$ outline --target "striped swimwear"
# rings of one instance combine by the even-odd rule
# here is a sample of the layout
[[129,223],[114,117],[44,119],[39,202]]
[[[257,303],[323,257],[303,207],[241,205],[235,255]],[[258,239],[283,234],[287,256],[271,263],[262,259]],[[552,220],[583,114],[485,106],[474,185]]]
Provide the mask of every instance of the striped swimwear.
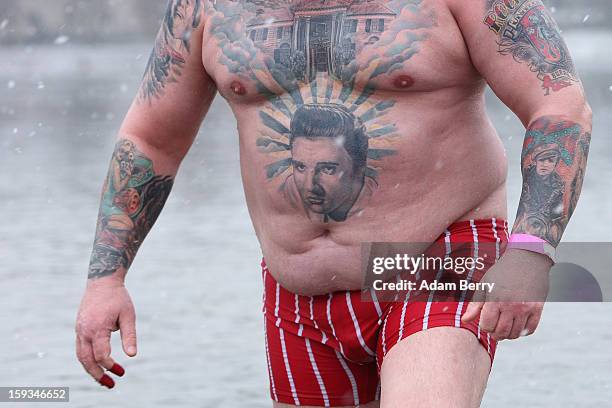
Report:
[[[262,272],[264,284],[263,307],[266,336],[266,346],[271,396],[277,402],[295,405],[334,406],[355,406],[379,399],[381,385],[379,375],[383,359],[392,347],[411,334],[434,327],[446,326],[467,329],[476,336],[493,361],[496,343],[488,334],[481,332],[477,321],[465,325],[460,319],[468,304],[460,300],[435,302],[402,300],[394,302],[363,301],[361,290],[336,292],[317,296],[303,296],[292,293],[280,286],[273,278],[262,259]],[[452,224],[435,242],[448,249],[447,255],[468,243],[474,257],[481,256],[483,251],[490,251],[490,265],[498,259],[508,239],[508,226],[506,220],[490,219],[464,221]]]

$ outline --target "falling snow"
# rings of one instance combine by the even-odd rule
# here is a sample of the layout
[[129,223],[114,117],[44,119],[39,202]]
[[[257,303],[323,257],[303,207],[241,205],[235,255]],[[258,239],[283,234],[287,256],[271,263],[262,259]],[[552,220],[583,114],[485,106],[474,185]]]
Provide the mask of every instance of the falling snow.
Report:
[[[75,100],[63,100],[67,93],[71,93],[73,89],[69,87],[64,87],[59,85],[66,79],[65,84],[72,84],[68,78],[71,71],[66,73],[60,72],[67,77],[60,77],[61,81],[55,79],[55,76],[46,76],[35,77],[29,76],[25,71],[22,75],[18,70],[17,73],[10,72],[5,74],[4,78],[0,82],[0,96],[6,96],[0,107],[0,113],[4,121],[5,131],[8,135],[7,139],[15,141],[4,145],[6,150],[9,154],[4,156],[0,153],[1,160],[12,160],[12,164],[41,163],[45,163],[43,167],[39,166],[31,166],[29,171],[27,166],[23,166],[23,178],[25,181],[27,176],[32,177],[37,183],[52,185],[50,181],[57,178],[59,172],[53,171],[52,164],[45,161],[46,156],[45,153],[50,146],[55,146],[50,143],[58,143],[62,147],[61,143],[66,143],[66,146],[71,146],[67,143],[73,143],[74,135],[78,134],[97,140],[95,143],[102,144],[102,139],[106,137],[107,130],[109,134],[112,123],[90,122],[88,115],[91,114],[91,119],[105,119],[108,121],[113,121],[117,119],[116,115],[121,115],[119,106],[123,103],[127,104],[127,95],[133,87],[137,86],[137,82],[129,77],[132,73],[126,67],[125,74],[122,70],[121,75],[115,76],[112,81],[104,82],[109,84],[109,90],[108,94],[98,91],[89,92],[90,88],[98,85],[96,83],[88,82],[78,82],[81,87],[78,92],[80,96],[73,95],[69,95]],[[576,308],[572,308],[570,312],[570,317],[566,314],[561,314],[554,307],[550,309],[546,318],[546,325],[542,326],[538,333],[538,338],[534,339],[545,345],[540,348],[530,343],[531,339],[518,347],[509,347],[500,354],[500,363],[496,369],[498,378],[504,378],[512,373],[509,367],[515,367],[520,368],[526,378],[530,375],[538,374],[537,381],[533,379],[527,380],[521,383],[521,379],[511,382],[511,386],[520,386],[521,384],[527,388],[532,388],[532,392],[528,389],[525,392],[524,399],[520,402],[524,402],[530,398],[539,401],[541,390],[547,387],[553,389],[559,378],[544,371],[551,367],[547,363],[548,359],[557,356],[557,351],[554,347],[554,342],[548,339],[553,339],[561,333],[569,334],[571,341],[566,344],[576,348],[568,349],[567,353],[562,355],[564,365],[568,368],[567,372],[573,369],[589,366],[589,370],[579,372],[586,381],[591,381],[592,387],[587,387],[584,392],[580,390],[580,387],[574,387],[567,394],[557,393],[560,395],[566,395],[572,400],[570,401],[553,400],[554,396],[546,397],[551,399],[546,400],[552,406],[555,401],[559,404],[555,406],[576,406],[580,405],[573,398],[584,397],[588,398],[597,396],[595,394],[603,389],[609,390],[612,384],[607,380],[609,377],[609,371],[607,367],[602,369],[600,365],[589,363],[598,362],[597,358],[592,356],[597,353],[586,352],[583,350],[593,351],[588,349],[589,345],[595,350],[605,346],[605,339],[610,337],[610,330],[606,327],[600,328],[599,331],[604,330],[604,333],[599,336],[590,337],[589,324],[584,325],[586,328],[582,331],[570,330],[566,328],[564,323],[571,318],[584,318],[579,312],[587,309],[580,309],[581,305],[576,305]],[[586,79],[585,86],[590,87],[590,92],[587,93],[593,96],[593,104],[595,109],[599,108],[601,115],[597,115],[600,124],[599,129],[607,129],[610,124],[609,115],[601,109],[605,109],[605,105],[602,101],[605,97],[607,102],[612,95],[612,83],[609,83],[607,88],[604,81],[609,80],[609,71],[605,71],[599,76],[592,74],[596,67],[604,67],[609,66],[606,54],[600,57],[607,61],[602,63],[599,55],[597,53],[597,59],[588,57],[589,54],[582,52],[591,50],[599,52],[602,48],[598,47],[601,45],[605,46],[605,43],[600,40],[590,42],[590,41],[582,43],[578,40],[578,44],[583,44],[583,47],[576,47],[577,53],[583,68],[581,70],[581,76]],[[218,200],[215,199],[214,180],[219,180],[224,181],[225,176],[229,181],[231,178],[228,174],[233,175],[233,173],[217,171],[219,175],[223,174],[223,176],[217,177],[202,177],[198,179],[203,171],[213,172],[214,169],[224,169],[232,166],[227,166],[227,160],[221,153],[219,158],[206,156],[209,163],[202,160],[198,160],[199,158],[196,154],[206,151],[208,141],[202,141],[202,149],[193,152],[192,160],[186,164],[184,169],[186,173],[183,178],[186,180],[190,179],[202,181],[203,185],[202,190],[206,192],[206,197],[203,198],[190,191],[189,194],[193,194],[193,201],[199,204],[193,208],[196,215],[203,214],[213,214],[218,211]],[[59,183],[44,190],[46,195],[40,195],[40,203],[47,199],[49,203],[54,203],[53,198],[47,198],[47,194],[52,197],[58,198],[58,203],[54,206],[47,206],[46,223],[41,223],[38,227],[37,234],[32,235],[25,239],[15,239],[15,244],[24,242],[29,243],[22,249],[15,250],[15,253],[26,254],[27,249],[33,246],[44,248],[48,246],[48,242],[44,242],[50,237],[47,234],[46,224],[50,227],[54,225],[53,223],[67,218],[61,216],[61,210],[66,204],[64,200],[60,199],[60,193],[64,191]],[[246,367],[250,367],[254,365],[254,361],[261,361],[261,353],[249,353],[253,347],[260,352],[261,345],[260,338],[251,333],[260,334],[258,325],[254,330],[242,330],[244,338],[240,339],[243,345],[243,349],[237,348],[238,352],[237,357],[243,359]],[[64,352],[54,348],[46,349],[46,351],[38,351],[37,349],[45,349],[44,343],[32,349],[28,349],[27,353],[28,359],[37,360],[35,364],[43,364],[52,367],[51,363],[55,366],[63,361],[73,357],[67,353],[63,355]],[[69,53],[64,52],[75,43],[78,35],[70,31],[70,37],[66,35],[60,35],[54,39],[58,32],[68,32],[56,25],[54,29],[58,30],[55,35],[46,38],[47,47],[56,53],[54,59],[59,55],[64,56]],[[21,326],[23,329],[10,328],[13,333],[12,338],[7,328],[7,337],[9,341],[13,338],[26,345],[27,337],[20,334],[17,330],[28,330],[23,332],[25,334],[29,333],[33,340],[41,337],[34,335],[39,333],[36,331],[38,327],[45,327],[35,324],[33,313],[24,313],[24,319],[33,319],[26,322],[30,324],[21,324],[18,322],[9,322],[9,327],[14,323],[15,327]],[[121,60],[118,58],[108,58],[111,67],[116,66],[118,67],[123,65],[131,67],[137,65],[137,73],[133,74],[140,76],[140,72],[142,63],[135,63],[134,60],[139,61],[148,57],[148,54],[136,54],[141,48],[131,48],[126,52],[118,48],[124,58]],[[89,174],[88,166],[102,168],[106,163],[107,158],[105,153],[96,152],[96,156],[91,160],[74,160],[70,162],[71,168],[79,174],[85,177],[89,178]],[[585,28],[594,26],[601,20],[599,12],[595,10],[588,10],[589,14],[584,14],[588,11],[584,9],[571,14],[573,20],[574,28],[568,32],[573,31],[582,22]],[[198,326],[196,321],[196,327],[201,327],[206,329],[202,341],[205,344],[210,344],[210,348],[209,352],[213,354],[217,353],[220,349],[215,349],[217,343],[209,342],[212,336],[208,337],[207,332],[215,334],[220,332],[215,330],[222,326],[219,324],[224,324],[225,320],[216,320],[216,314],[212,313],[206,318],[210,321],[205,324]],[[85,65],[84,68],[87,72],[100,73],[100,75],[108,75],[107,67],[103,66],[108,60],[97,56],[91,57],[87,56],[76,58],[67,62],[74,66],[79,65],[74,61],[88,61],[91,65]],[[511,127],[514,123],[508,123],[514,118],[510,115],[507,115],[495,105],[492,110],[492,114],[493,122],[499,126],[498,129],[502,130],[506,135],[515,131]],[[238,233],[234,233],[237,224],[232,223],[231,228],[232,235],[238,237],[238,246],[243,247],[248,247],[250,241],[254,241],[248,220],[245,214],[243,214],[244,222],[244,229],[238,229]],[[36,257],[23,256],[21,262],[15,262],[13,266],[17,272],[21,272],[20,275],[15,274],[15,282],[21,282],[18,280],[28,276],[27,268],[35,269],[36,263]],[[75,236],[77,242],[89,242],[89,236],[91,231],[82,231],[88,228],[81,228],[79,222],[68,222],[63,226],[67,233]],[[218,144],[226,143],[227,138],[227,134],[222,134],[222,131],[232,132],[231,126],[225,124],[230,122],[232,118],[223,116],[223,120],[218,131],[215,128],[213,134],[209,135]],[[177,242],[175,243],[178,248],[182,244],[189,245],[188,240],[182,241],[182,232],[186,231],[190,228],[189,224],[184,222],[183,219],[193,220],[193,218],[183,217],[183,214],[177,214],[178,218],[176,222],[172,222],[173,226],[176,225],[175,229],[181,231],[181,235],[177,234],[174,238]],[[605,198],[605,196],[594,190],[590,190],[591,199],[585,201],[581,204],[585,206],[583,214],[586,218],[592,213],[596,213],[597,208],[596,198]],[[20,61],[21,66],[25,68],[31,68],[26,65],[23,65],[23,61],[31,61],[35,58],[39,59],[39,50],[38,46],[33,47],[25,45],[15,49],[20,55],[25,56],[30,55],[29,59],[23,58]],[[225,194],[223,197],[223,206],[226,207],[225,211],[229,214],[235,214],[237,213],[229,210],[239,209],[242,204],[234,201],[234,197],[238,197],[242,199],[241,191],[240,193]],[[17,21],[12,19],[10,20],[0,18],[0,35],[5,36],[10,33],[16,28]],[[607,167],[601,165],[601,163],[608,163],[601,159],[599,160],[593,160],[593,164],[598,171],[592,172],[602,177],[602,179],[609,179],[607,170]],[[242,386],[251,393],[251,388],[258,390],[259,383],[252,380],[252,376],[248,378],[243,378],[236,376],[236,380],[244,382]],[[508,389],[504,388],[505,384],[501,386],[502,380],[492,384],[492,388],[489,396],[504,395],[508,393]],[[512,143],[507,143],[510,152],[511,159],[518,160],[520,152],[515,150],[513,146],[521,146],[517,139]],[[186,291],[186,299],[193,299],[195,294],[201,293],[196,290],[197,284],[190,287],[180,288],[181,291]],[[587,221],[583,227],[579,229],[586,234],[593,232],[597,233],[599,226],[594,223],[591,226]],[[66,132],[59,132],[66,127],[62,123],[74,123],[75,126],[82,126],[83,132],[74,131]],[[76,4],[82,3],[89,4],[88,2],[79,2],[75,1],[75,7],[68,6],[63,10],[67,14],[77,14],[82,12]],[[77,204],[83,201],[83,195],[80,191],[68,190],[71,198]],[[62,68],[53,66],[56,60],[44,60],[45,56],[43,52],[42,58],[38,64],[44,64],[45,68],[50,61],[49,67],[59,73]],[[155,237],[152,237],[151,246],[151,252],[163,252],[165,243],[159,244],[155,242]],[[210,371],[217,371],[222,370],[221,374],[225,374],[225,366],[220,361],[219,363],[211,362]],[[18,308],[19,302],[11,302],[7,302],[9,310],[16,315],[23,310]],[[226,190],[239,192],[240,186],[236,180],[233,184],[227,183],[224,187],[224,193]],[[145,257],[138,261],[143,265],[144,270],[146,265],[153,271],[156,266],[153,262]],[[152,320],[164,320],[170,316],[175,316],[169,313],[165,314],[152,313]],[[220,228],[215,235],[216,229],[211,233],[206,229],[202,236],[213,235],[218,236],[227,233],[226,229]],[[49,252],[51,264],[58,261],[54,258],[60,255],[64,257],[67,253],[63,250],[56,253]],[[58,112],[57,105],[67,108],[60,113],[63,115],[70,115],[68,118],[58,118],[50,113]],[[189,319],[193,320],[200,316],[193,317],[198,314],[189,312],[179,316],[180,319]],[[226,265],[220,263],[216,264],[213,258],[206,267],[221,269]],[[516,170],[509,177],[518,185],[520,175],[520,171]],[[564,7],[559,6],[560,11],[561,9],[565,13],[557,13],[556,7],[551,7],[550,11],[560,17],[567,14]],[[177,287],[172,287],[172,290],[165,291],[160,293],[160,297],[165,299],[170,294],[177,290]],[[38,101],[44,101],[46,100],[53,101],[53,107],[48,107],[38,105]],[[15,228],[12,232],[18,238],[22,238],[22,233],[24,237],[28,229],[26,229],[22,232]],[[37,103],[34,107],[36,111],[33,110],[31,106],[24,105],[24,101],[30,101],[35,97]],[[40,374],[40,379],[47,380],[52,377],[50,373],[48,378],[45,370],[41,369],[37,372],[45,374]],[[178,303],[176,310],[189,310],[193,311],[193,308],[188,308],[184,303]],[[248,262],[239,264],[240,267],[236,268],[238,274],[243,270],[249,269],[243,266]],[[22,203],[29,205],[34,202],[27,201],[31,200],[24,194]],[[18,213],[16,211],[11,213],[11,208],[9,203],[9,210],[8,216],[16,217]],[[184,265],[185,274],[192,273],[189,265]],[[145,303],[141,306],[141,310],[146,313],[149,305]],[[99,162],[105,161],[103,165],[96,165],[92,163],[98,160],[98,156],[100,156]],[[32,217],[30,223],[35,221],[36,214],[30,212],[29,216]],[[207,279],[197,272],[190,276]],[[528,330],[523,330],[520,336],[525,336],[529,334]],[[409,180],[403,183],[407,190],[410,184]],[[28,188],[27,193],[31,194],[36,191],[32,188]],[[156,293],[154,288],[146,286],[147,289],[150,289],[150,293]],[[513,141],[513,136],[508,136],[504,141]],[[596,155],[601,154],[595,148],[592,154]],[[588,347],[585,349],[580,349],[584,352],[574,352],[581,347]],[[17,65],[17,63],[9,62],[5,66]],[[190,205],[192,200],[186,199],[185,204]],[[244,306],[239,298],[237,306]],[[62,276],[53,276],[53,279],[62,279]],[[211,383],[215,386],[223,386],[223,384]],[[490,400],[485,406],[493,405]],[[77,113],[79,114],[78,118],[71,116]],[[448,311],[449,307],[444,307],[444,312]],[[48,339],[51,342],[56,339],[52,337]],[[567,24],[560,22],[562,26],[567,27]],[[399,188],[399,183],[394,186],[395,189]],[[377,324],[381,325],[383,323],[380,319]],[[606,88],[610,92],[609,94],[605,94]],[[17,223],[14,225],[28,225],[21,223]],[[9,242],[9,251],[13,248]],[[220,287],[220,293],[226,288]],[[167,210],[173,211],[172,205]],[[210,126],[211,122],[212,118],[207,121]],[[519,132],[513,135],[518,138]],[[217,161],[221,162],[223,158],[222,167]],[[40,304],[32,304],[34,308]],[[518,396],[510,393],[511,397]],[[209,228],[216,228],[212,224]],[[194,234],[201,234],[197,230]],[[26,137],[33,138],[32,140],[26,139]],[[28,95],[34,95],[31,97],[24,97]],[[147,285],[150,283],[146,282],[142,285]],[[175,311],[175,309],[167,309],[170,311]],[[82,376],[84,383],[86,377]],[[38,80],[44,78],[44,82]],[[114,110],[114,112],[108,112],[108,110]],[[168,235],[172,236],[172,230]],[[58,305],[62,307],[66,307],[66,305]],[[567,377],[570,381],[573,377]],[[605,407],[605,403],[599,405]],[[196,144],[201,143],[199,139]],[[69,324],[67,320],[63,323]],[[237,277],[242,278],[242,274]],[[19,294],[23,297],[23,292]],[[245,295],[244,299],[249,299]],[[589,316],[585,312],[584,316]],[[591,318],[593,318],[593,314],[590,314]],[[228,341],[233,341],[228,337]],[[538,354],[538,350],[543,351]],[[513,362],[518,362],[515,366]],[[594,374],[598,372],[600,376]],[[126,81],[122,84],[120,81]],[[82,146],[85,146],[85,140]],[[450,219],[448,223],[453,222]],[[2,89],[5,90],[3,95]],[[23,206],[27,209],[30,207]],[[216,0],[212,0],[215,4]],[[209,168],[206,166],[214,166]],[[213,190],[213,194],[209,193]],[[77,273],[75,270],[71,272]],[[243,313],[240,317],[244,317]],[[209,380],[208,376],[205,380]],[[602,378],[601,382],[598,378]],[[48,137],[53,135],[53,138]],[[506,150],[503,154],[506,155]],[[58,165],[57,169],[61,168]],[[234,216],[234,219],[239,218]],[[248,307],[243,308],[248,310]],[[23,367],[26,367],[24,362]],[[92,7],[88,5],[85,7]],[[99,112],[92,112],[95,110]],[[36,182],[34,186],[37,187]],[[6,282],[10,285],[12,283]],[[188,292],[191,290],[195,292]],[[31,176],[36,175],[36,177]],[[52,370],[47,371],[52,372]]]
[[62,35],[63,36],[59,36],[54,40],[54,44],[57,45],[61,45],[65,44],[69,41],[69,37],[68,36]]

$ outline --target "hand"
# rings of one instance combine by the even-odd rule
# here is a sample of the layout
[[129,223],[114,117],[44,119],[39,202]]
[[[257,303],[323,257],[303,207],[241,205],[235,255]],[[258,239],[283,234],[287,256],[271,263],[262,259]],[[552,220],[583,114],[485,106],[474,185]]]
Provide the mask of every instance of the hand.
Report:
[[97,381],[108,388],[113,388],[115,382],[104,372],[103,368],[119,376],[124,375],[124,369],[111,358],[110,338],[113,331],[120,330],[123,350],[128,356],[132,357],[136,355],[135,310],[127,290],[122,282],[110,277],[105,277],[89,281],[88,285],[81,303],[76,322],[76,352],[78,359],[89,374]]
[[491,293],[477,293],[462,317],[462,322],[467,323],[473,321],[480,315],[479,325],[481,330],[490,333],[494,340],[515,339],[521,336],[533,334],[539,323],[549,287],[549,272],[553,262],[544,255],[527,251],[515,249],[509,249],[501,259],[488,270],[480,282],[496,283]]

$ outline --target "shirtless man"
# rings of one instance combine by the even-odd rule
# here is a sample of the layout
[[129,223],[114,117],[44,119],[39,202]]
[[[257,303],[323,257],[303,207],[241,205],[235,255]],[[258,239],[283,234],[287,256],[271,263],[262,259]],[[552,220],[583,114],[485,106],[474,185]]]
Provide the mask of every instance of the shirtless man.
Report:
[[[78,358],[92,377],[110,389],[115,384],[105,369],[122,376],[123,370],[110,355],[110,332],[120,330],[125,354],[136,355],[135,312],[123,282],[130,264],[168,197],[173,179],[217,91],[226,99],[237,118],[243,182],[249,211],[263,254],[266,350],[273,406],[476,407],[481,402],[497,341],[535,331],[544,304],[514,301],[506,294],[478,302],[362,302],[361,242],[439,242],[451,249],[456,242],[491,242],[496,248],[495,264],[486,275],[515,276],[526,285],[547,287],[550,256],[575,208],[586,164],[591,128],[591,112],[566,46],[552,17],[538,0],[171,0],[139,93],[124,120],[104,191],[87,286],[76,323]],[[554,151],[554,184],[555,208],[549,206],[550,185],[527,176],[514,228],[508,232],[506,205],[506,162],[503,146],[485,112],[484,90],[487,83],[527,128],[522,165],[524,176],[539,166],[538,150]],[[513,241],[538,243],[534,248],[500,250],[512,232]]]

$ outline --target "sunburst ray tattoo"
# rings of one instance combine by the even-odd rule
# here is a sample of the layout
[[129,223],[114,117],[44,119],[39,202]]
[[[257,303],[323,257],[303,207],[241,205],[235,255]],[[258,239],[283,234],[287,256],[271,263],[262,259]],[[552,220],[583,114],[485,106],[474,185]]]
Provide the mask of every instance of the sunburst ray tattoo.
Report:
[[[383,74],[390,74],[402,68],[404,63],[418,53],[420,44],[429,37],[428,29],[435,25],[435,15],[423,11],[422,0],[373,1],[369,0],[326,0],[308,1],[227,0],[205,3],[211,33],[222,52],[218,61],[232,74],[246,82],[254,83],[258,92],[267,100],[260,110],[261,134],[256,141],[257,148],[271,159],[264,169],[268,181],[280,180],[279,193],[289,202],[312,220],[327,222],[341,222],[356,214],[361,214],[378,185],[378,177],[386,159],[396,153],[394,145],[401,136],[392,120],[386,117],[396,102],[375,97],[376,87],[372,81]],[[375,46],[377,52],[369,53]]]

